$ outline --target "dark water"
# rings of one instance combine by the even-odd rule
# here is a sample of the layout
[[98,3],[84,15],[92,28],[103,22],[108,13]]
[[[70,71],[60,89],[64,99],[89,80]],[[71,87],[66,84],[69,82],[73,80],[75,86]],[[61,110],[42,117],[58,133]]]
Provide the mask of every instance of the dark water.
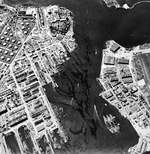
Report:
[[8,133],[5,137],[6,144],[8,148],[8,150],[9,150],[11,154],[21,154],[21,153],[17,140],[15,135],[14,132],[9,132],[11,133]]
[[19,127],[18,131],[22,144],[25,151],[25,153],[29,154],[33,154],[34,152],[34,145],[30,135],[30,130],[26,127],[28,126],[23,126]]
[[[60,88],[54,89],[49,85],[45,86],[48,98],[54,104],[59,107],[63,107],[63,115],[61,119],[67,129],[72,141],[70,144],[76,148],[86,149],[87,147],[90,149],[114,149],[112,148],[121,149],[122,153],[129,147],[138,141],[138,137],[136,133],[129,122],[118,113],[118,111],[111,106],[104,106],[106,102],[101,98],[98,95],[101,89],[95,79],[99,76],[101,63],[102,51],[107,40],[113,39],[125,47],[132,47],[146,42],[150,42],[150,4],[146,3],[138,5],[133,9],[129,10],[110,8],[106,8],[100,0],[42,0],[38,1],[28,0],[27,1],[21,0],[4,0],[8,4],[19,4],[17,3],[45,6],[50,5],[48,4],[62,6],[67,8],[73,12],[75,24],[74,28],[76,40],[78,44],[78,48],[73,53],[70,61],[64,64],[64,71],[54,76]],[[112,112],[115,114],[121,123],[121,133],[117,136],[111,135],[106,129],[101,120],[103,114],[106,110]],[[94,112],[94,105],[96,106],[100,120]],[[76,131],[77,135],[70,133]],[[73,98],[72,104],[70,105],[71,98]]]

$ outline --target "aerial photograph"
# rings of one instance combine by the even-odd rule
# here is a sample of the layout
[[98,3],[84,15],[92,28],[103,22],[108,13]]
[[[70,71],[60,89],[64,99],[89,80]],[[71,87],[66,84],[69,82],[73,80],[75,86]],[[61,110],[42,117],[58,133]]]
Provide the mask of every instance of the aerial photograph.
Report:
[[150,0],[44,0],[0,0],[0,154],[150,154]]

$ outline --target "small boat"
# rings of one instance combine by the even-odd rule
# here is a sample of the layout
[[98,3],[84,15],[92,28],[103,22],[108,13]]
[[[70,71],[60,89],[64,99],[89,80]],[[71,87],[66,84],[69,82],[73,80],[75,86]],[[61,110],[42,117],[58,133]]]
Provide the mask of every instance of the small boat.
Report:
[[116,121],[116,117],[110,114],[108,115],[103,116],[104,122],[106,126],[107,129],[113,134],[118,134],[120,131],[120,124]]

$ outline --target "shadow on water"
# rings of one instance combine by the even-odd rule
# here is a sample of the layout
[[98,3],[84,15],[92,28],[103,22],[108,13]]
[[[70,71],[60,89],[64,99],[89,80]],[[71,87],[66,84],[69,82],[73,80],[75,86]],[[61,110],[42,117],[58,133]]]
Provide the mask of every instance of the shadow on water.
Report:
[[[117,110],[112,107],[110,107],[117,116],[121,122],[121,126],[122,130],[119,136],[111,135],[106,129],[101,122],[94,118],[94,105],[96,105],[99,117],[101,119],[103,111],[105,108],[105,101],[101,98],[98,95],[101,89],[95,79],[99,77],[102,54],[102,50],[105,46],[105,41],[112,39],[125,47],[132,47],[146,42],[150,42],[150,29],[149,31],[150,23],[150,4],[141,4],[130,10],[107,8],[105,6],[101,5],[99,0],[48,0],[33,1],[31,0],[24,2],[23,0],[19,0],[19,3],[44,6],[50,5],[57,5],[65,7],[72,11],[74,15],[75,26],[74,27],[75,37],[78,47],[72,54],[70,60],[64,64],[64,70],[54,76],[54,77],[60,88],[54,89],[49,85],[45,86],[47,95],[49,100],[59,107],[63,107],[65,116],[64,119],[66,126],[71,128],[71,132],[76,132],[77,135],[73,135],[72,140],[80,145],[79,137],[82,137],[82,142],[87,144],[89,148],[107,147],[108,149],[114,146],[116,148],[122,148],[122,150],[126,147],[136,144],[139,138],[129,122],[119,114]],[[4,0],[8,4],[18,4],[18,1],[10,0]]]

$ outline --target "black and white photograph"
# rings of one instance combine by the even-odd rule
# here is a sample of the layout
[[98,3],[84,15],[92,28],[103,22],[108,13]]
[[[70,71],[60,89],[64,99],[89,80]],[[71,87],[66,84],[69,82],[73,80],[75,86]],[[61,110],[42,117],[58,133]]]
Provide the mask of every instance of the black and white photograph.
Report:
[[150,154],[150,0],[0,0],[0,154]]

